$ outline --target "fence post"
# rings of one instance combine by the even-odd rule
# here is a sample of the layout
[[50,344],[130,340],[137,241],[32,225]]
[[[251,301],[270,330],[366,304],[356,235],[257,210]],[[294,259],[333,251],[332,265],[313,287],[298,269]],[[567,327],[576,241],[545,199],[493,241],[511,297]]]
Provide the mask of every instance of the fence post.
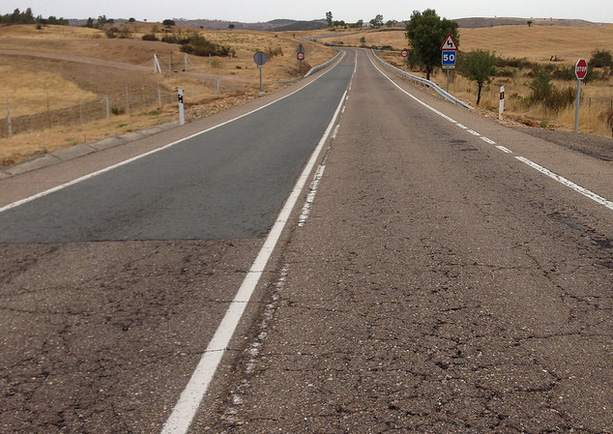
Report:
[[130,112],[129,95],[129,89],[127,83],[125,87],[126,91],[126,113],[129,114]]
[[105,97],[106,107],[106,115],[107,119],[110,118],[110,101],[109,96],[107,96]]
[[11,139],[12,137],[12,123],[10,111],[10,106],[7,105],[7,115],[8,133],[8,139]]

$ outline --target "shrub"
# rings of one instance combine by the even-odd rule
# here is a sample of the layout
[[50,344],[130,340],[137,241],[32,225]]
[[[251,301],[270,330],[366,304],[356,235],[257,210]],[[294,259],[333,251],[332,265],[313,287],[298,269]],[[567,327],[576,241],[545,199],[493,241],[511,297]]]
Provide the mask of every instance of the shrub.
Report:
[[553,78],[555,79],[567,81],[571,81],[576,80],[576,76],[574,70],[574,68],[568,67],[569,68],[564,67],[563,68],[555,70],[553,73]]
[[110,39],[117,38],[117,37],[119,34],[119,29],[116,27],[111,27],[105,31],[106,36]]
[[533,81],[529,85],[532,91],[531,97],[533,102],[543,102],[550,96],[553,89],[553,85],[551,82],[551,77],[547,71],[543,69],[540,69],[534,73],[533,77]]
[[182,38],[178,41],[182,46],[180,51],[190,54],[201,56],[206,56],[210,55],[219,56],[227,56],[231,54],[235,54],[235,52],[229,48],[213,43],[209,41],[201,35],[194,33]]
[[613,57],[610,51],[604,50],[596,50],[592,52],[592,57],[589,62],[589,65],[596,68],[609,67],[613,67]]
[[545,106],[549,109],[556,112],[561,110],[567,107],[572,105],[575,101],[576,95],[576,91],[571,87],[564,89],[558,89],[554,87],[551,93],[545,101]]
[[545,69],[540,69],[534,73],[534,78],[530,86],[532,90],[531,99],[531,103],[541,103],[550,110],[555,111],[559,111],[568,106],[572,105],[575,99],[576,94],[572,87],[569,87],[561,90],[556,88],[551,82],[551,77]]
[[142,36],[142,40],[147,41],[159,41],[159,39],[156,35],[155,33],[148,33],[150,34],[145,34]]
[[283,56],[283,51],[281,47],[279,46],[275,48],[269,47],[266,51],[267,57],[270,59],[276,56]]

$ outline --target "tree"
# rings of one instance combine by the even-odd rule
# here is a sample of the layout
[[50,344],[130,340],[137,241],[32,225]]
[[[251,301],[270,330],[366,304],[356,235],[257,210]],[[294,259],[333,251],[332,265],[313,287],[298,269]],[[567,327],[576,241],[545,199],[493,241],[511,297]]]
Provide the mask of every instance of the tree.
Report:
[[478,93],[476,105],[480,103],[483,84],[490,82],[492,78],[497,72],[496,64],[497,60],[496,56],[488,51],[479,49],[480,50],[474,50],[462,56],[461,62],[459,64],[458,72],[469,80],[478,82]]
[[428,81],[435,67],[441,65],[441,55],[440,48],[448,34],[452,35],[457,43],[459,43],[458,27],[458,23],[454,21],[440,18],[433,9],[427,9],[422,13],[418,11],[414,11],[406,27],[406,34],[416,62],[425,68]]
[[328,25],[329,28],[333,27],[333,16],[331,11],[327,11],[329,12],[326,12],[326,18]]
[[371,24],[376,28],[380,28],[383,24],[383,16],[380,14],[378,14],[374,19],[370,20],[370,24]]

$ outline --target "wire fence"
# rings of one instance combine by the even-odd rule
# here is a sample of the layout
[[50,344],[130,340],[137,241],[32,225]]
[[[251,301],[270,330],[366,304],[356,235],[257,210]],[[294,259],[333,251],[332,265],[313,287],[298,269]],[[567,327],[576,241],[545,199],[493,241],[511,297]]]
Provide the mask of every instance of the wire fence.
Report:
[[123,92],[107,96],[70,107],[54,108],[54,101],[47,101],[47,110],[32,115],[16,116],[11,116],[11,107],[7,106],[7,114],[4,122],[0,122],[0,137],[9,138],[16,134],[38,131],[59,126],[66,126],[84,124],[116,115],[132,113],[177,102],[177,92],[160,85],[154,85],[149,84],[136,87],[126,86]]

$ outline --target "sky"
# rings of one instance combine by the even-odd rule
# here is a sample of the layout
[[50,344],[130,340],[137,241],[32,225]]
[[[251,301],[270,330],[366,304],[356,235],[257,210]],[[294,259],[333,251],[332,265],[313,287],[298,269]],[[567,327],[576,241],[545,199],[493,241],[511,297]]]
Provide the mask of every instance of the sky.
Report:
[[181,0],[176,2],[163,0],[0,0],[0,15],[11,13],[17,8],[24,12],[30,6],[35,16],[41,15],[45,18],[51,15],[64,18],[95,18],[104,15],[108,18],[134,18],[139,21],[162,21],[166,19],[205,19],[244,22],[264,22],[281,18],[300,20],[311,20],[325,18],[327,11],[332,12],[334,20],[342,20],[349,23],[362,19],[367,23],[378,14],[382,14],[385,20],[408,20],[413,10],[435,9],[439,16],[451,19],[469,17],[496,17],[585,19],[589,21],[613,23],[613,0],[593,0],[585,2],[573,0],[415,0],[408,2],[393,0],[313,0],[294,2],[283,0]]

